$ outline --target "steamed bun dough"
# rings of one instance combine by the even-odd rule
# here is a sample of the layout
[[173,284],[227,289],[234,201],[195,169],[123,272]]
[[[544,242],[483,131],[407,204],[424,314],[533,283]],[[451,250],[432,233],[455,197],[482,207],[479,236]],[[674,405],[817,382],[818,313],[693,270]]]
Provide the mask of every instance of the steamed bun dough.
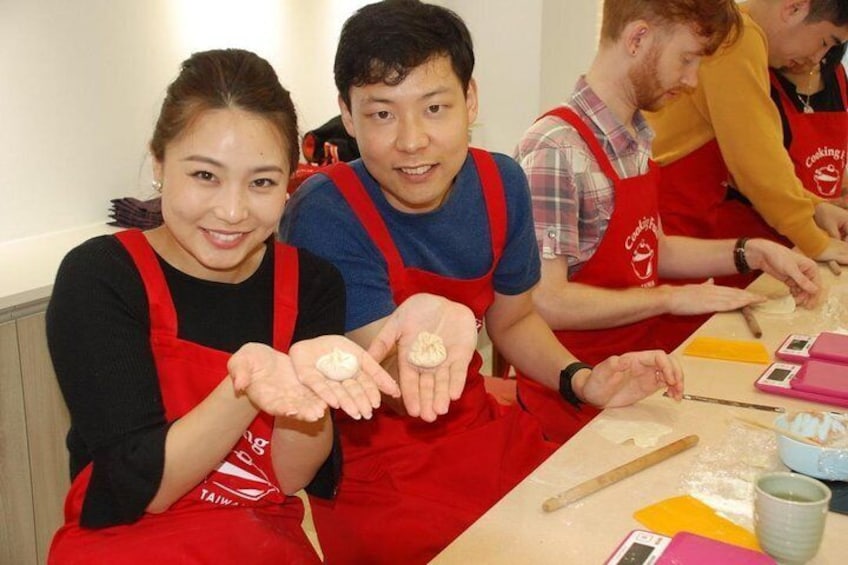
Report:
[[440,336],[427,332],[420,332],[412,345],[408,354],[408,358],[409,362],[421,368],[427,369],[436,367],[445,361],[447,354],[445,346]]
[[359,370],[359,362],[355,355],[344,351],[334,347],[331,352],[318,358],[316,362],[316,367],[326,378],[337,381],[341,381],[346,380],[355,376]]
[[759,312],[767,314],[790,314],[794,312],[796,308],[796,304],[794,298],[790,293],[786,295],[777,297],[771,297],[764,302],[752,306],[752,308]]

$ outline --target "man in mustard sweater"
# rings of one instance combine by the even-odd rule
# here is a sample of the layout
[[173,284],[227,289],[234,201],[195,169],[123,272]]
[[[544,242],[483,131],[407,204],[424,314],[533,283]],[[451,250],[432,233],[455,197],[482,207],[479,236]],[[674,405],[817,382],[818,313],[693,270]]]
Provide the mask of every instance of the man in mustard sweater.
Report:
[[848,0],[750,0],[742,5],[743,27],[739,40],[704,60],[699,70],[697,87],[656,112],[646,115],[656,133],[652,155],[661,165],[660,212],[666,234],[719,238],[757,236],[795,244],[809,257],[848,264],[848,212],[813,196],[804,189],[784,148],[779,114],[770,98],[768,67],[791,68],[819,60],[831,46],[848,40]]

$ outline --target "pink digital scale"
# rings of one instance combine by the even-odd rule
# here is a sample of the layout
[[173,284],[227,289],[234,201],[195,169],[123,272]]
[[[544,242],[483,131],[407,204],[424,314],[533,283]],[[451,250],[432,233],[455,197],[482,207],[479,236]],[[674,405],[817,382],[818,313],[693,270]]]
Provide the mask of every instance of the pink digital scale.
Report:
[[772,363],[755,382],[756,387],[765,392],[804,399],[837,406],[848,407],[848,365],[815,358],[811,358],[802,364],[779,362]]
[[642,530],[633,530],[622,542],[608,559],[604,565],[713,565],[717,563],[731,563],[735,565],[775,565],[775,561],[766,554],[687,532],[679,532],[672,537]]
[[848,364],[848,335],[829,332],[823,332],[816,336],[797,334],[792,334],[788,336],[776,351],[776,357],[782,360],[797,363],[803,363],[810,359],[820,359],[834,361],[839,363]]

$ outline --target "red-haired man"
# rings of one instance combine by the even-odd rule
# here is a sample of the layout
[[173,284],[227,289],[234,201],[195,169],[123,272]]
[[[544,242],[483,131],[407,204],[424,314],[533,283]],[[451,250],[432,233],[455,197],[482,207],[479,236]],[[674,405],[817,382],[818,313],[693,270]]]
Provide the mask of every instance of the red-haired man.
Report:
[[[703,278],[759,269],[789,281],[801,303],[814,299],[820,286],[814,262],[778,244],[761,239],[702,240],[665,235],[659,217],[657,168],[651,161],[652,133],[640,111],[657,109],[697,84],[699,61],[736,35],[741,17],[733,0],[605,0],[599,49],[587,74],[580,78],[568,103],[551,110],[530,127],[518,145],[516,157],[527,174],[532,195],[536,237],[542,257],[542,278],[533,298],[537,308],[565,346],[580,359],[591,364],[614,354],[641,349],[674,349],[704,319],[696,315],[737,309],[763,299],[754,293],[712,284],[658,285],[659,279]],[[597,413],[594,408],[572,404],[518,372],[518,394],[523,406],[540,420],[547,437],[564,442]]]

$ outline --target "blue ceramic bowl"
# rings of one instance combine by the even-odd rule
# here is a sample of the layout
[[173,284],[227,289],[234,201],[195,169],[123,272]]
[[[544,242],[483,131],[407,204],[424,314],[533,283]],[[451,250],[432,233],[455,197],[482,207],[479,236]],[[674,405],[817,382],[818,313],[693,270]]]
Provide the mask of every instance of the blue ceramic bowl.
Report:
[[[795,471],[818,479],[848,481],[848,449],[823,447],[807,444],[777,433],[777,441],[780,458],[786,466]],[[775,424],[778,428],[788,429],[786,416],[784,415],[776,419]]]

